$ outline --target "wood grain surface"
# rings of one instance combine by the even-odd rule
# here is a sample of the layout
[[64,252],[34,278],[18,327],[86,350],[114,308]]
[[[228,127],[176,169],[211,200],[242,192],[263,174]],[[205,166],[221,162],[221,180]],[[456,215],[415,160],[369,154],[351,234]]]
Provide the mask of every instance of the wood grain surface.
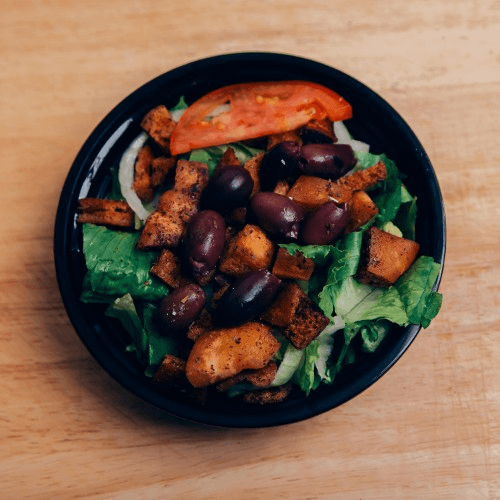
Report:
[[[172,1],[123,1],[0,0],[0,169],[0,445],[0,499],[260,499],[267,498],[355,500],[418,499],[500,499],[500,174],[500,4],[499,0],[344,1],[336,0]],[[391,371],[372,387],[340,408],[304,422],[265,430],[230,430],[194,425],[168,417],[133,396],[111,379],[86,351],[69,322],[57,289],[52,252],[53,225],[59,194],[72,161],[90,132],[115,104],[146,81],[178,65],[210,55],[247,50],[277,51],[305,56],[333,66],[363,81],[390,102],[405,118],[424,145],[435,168],[445,199],[448,228],[448,248],[441,290],[445,297],[442,312]]]

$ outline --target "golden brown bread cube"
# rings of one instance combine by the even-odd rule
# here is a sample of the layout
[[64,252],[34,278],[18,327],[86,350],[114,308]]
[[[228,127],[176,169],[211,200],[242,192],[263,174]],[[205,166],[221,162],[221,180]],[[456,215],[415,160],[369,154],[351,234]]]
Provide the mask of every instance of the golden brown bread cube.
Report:
[[314,307],[311,301],[307,306],[304,301],[304,307],[300,307],[300,303],[293,321],[285,330],[284,333],[296,349],[301,350],[306,348],[313,340],[317,338],[322,331],[327,327],[330,321],[325,315]]
[[228,248],[223,257],[219,267],[220,271],[227,274],[235,276],[241,276],[249,272],[270,267],[274,252],[274,245],[262,229],[255,225],[247,224],[229,243]]
[[298,309],[301,304],[307,297],[296,282],[289,283],[281,290],[276,298],[269,308],[261,315],[261,319],[264,321],[280,328],[284,328],[291,324],[295,317]]
[[165,249],[164,248],[152,266],[150,270],[151,273],[163,281],[172,288],[177,288],[191,282],[188,278],[182,275],[180,261],[179,257],[169,250]]
[[139,150],[134,167],[135,171],[134,177],[133,188],[139,198],[144,202],[149,203],[153,198],[153,187],[151,181],[151,165],[154,156],[151,148],[149,145],[145,145]]
[[173,355],[167,354],[155,374],[154,377],[155,382],[163,384],[173,384],[185,381],[186,367],[186,361]]
[[395,283],[400,276],[407,270],[416,259],[419,249],[419,244],[414,241],[396,236],[381,230],[373,226],[365,232],[361,259],[357,275],[357,279],[361,282],[379,287],[389,286]]
[[200,162],[192,162],[180,159],[177,163],[174,188],[164,193],[158,201],[157,208],[148,218],[137,244],[137,249],[155,249],[165,247],[174,247],[178,246],[187,229],[187,224],[197,211],[202,192],[208,182],[208,166]]
[[283,196],[287,195],[290,188],[288,184],[285,180],[278,180],[278,181],[274,189],[274,193],[279,194]]
[[231,387],[242,382],[248,382],[254,387],[268,387],[273,381],[277,372],[277,365],[274,361],[270,361],[267,365],[260,369],[254,370],[246,370],[228,379],[224,380],[217,385],[217,390],[220,392],[225,392]]
[[378,163],[365,169],[357,171],[351,174],[345,175],[336,181],[337,184],[349,188],[353,191],[359,191],[366,190],[381,181],[387,179],[387,172],[385,164],[382,162]]
[[153,188],[155,188],[163,185],[170,171],[174,169],[176,165],[177,157],[169,157],[159,156],[161,157],[154,158],[151,163],[151,184]]
[[174,247],[178,246],[187,228],[187,224],[193,215],[197,212],[198,206],[198,202],[188,196],[174,190],[170,190],[165,192],[161,197],[158,204],[157,210],[150,215],[147,219],[145,225],[137,243],[137,248],[146,250],[167,247]]
[[155,142],[161,146],[165,150],[169,151],[170,139],[171,136],[175,127],[175,123],[168,110],[164,105],[159,105],[147,113],[141,122],[141,126]]
[[273,404],[281,402],[291,393],[292,389],[291,383],[286,385],[253,391],[243,394],[243,401],[247,403],[256,404]]
[[301,350],[307,347],[329,324],[329,320],[315,305],[312,301],[294,281],[286,285],[283,290],[279,293],[277,298],[261,317],[262,320],[283,329],[284,335],[288,338],[295,348]]
[[237,327],[217,329],[207,332],[196,341],[189,355],[186,367],[186,374],[189,381],[194,387],[205,387],[236,375],[244,370],[262,368],[268,364],[279,349],[280,344],[273,335],[270,327],[256,322],[249,322]]
[[208,168],[205,163],[185,160],[178,160],[176,168],[174,189],[194,199],[199,200],[203,191],[206,187],[209,179]]
[[287,278],[292,279],[307,281],[311,278],[313,271],[314,273],[315,264],[313,260],[305,257],[302,253],[297,251],[295,255],[291,255],[285,248],[279,248],[275,262],[272,269],[272,274],[281,279]]
[[349,201],[352,195],[352,191],[349,187],[337,184],[321,178],[313,176],[300,176],[291,188],[287,194],[289,198],[300,206],[306,212],[314,211],[324,204],[332,200],[338,203],[344,203]]
[[345,234],[356,231],[362,226],[371,220],[379,212],[377,207],[368,194],[364,191],[355,191],[348,205],[349,222],[345,229]]
[[80,223],[89,223],[98,225],[102,225],[125,228],[133,228],[135,219],[134,213],[125,201],[119,201],[95,198],[84,198],[79,200],[77,221]]
[[290,131],[284,132],[268,136],[268,140],[267,149],[268,151],[278,144],[282,142],[293,142],[297,144],[302,145],[302,140],[299,135],[298,130],[294,130]]
[[252,198],[260,189],[260,180],[259,173],[262,161],[264,157],[264,153],[262,152],[249,159],[244,165],[244,168],[249,172],[251,177],[254,182],[254,186],[251,195]]

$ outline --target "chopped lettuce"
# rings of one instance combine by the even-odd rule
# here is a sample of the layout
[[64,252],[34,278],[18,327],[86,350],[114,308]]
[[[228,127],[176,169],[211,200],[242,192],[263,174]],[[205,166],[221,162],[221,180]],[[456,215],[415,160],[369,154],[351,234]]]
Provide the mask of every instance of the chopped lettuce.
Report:
[[152,264],[157,255],[155,252],[137,251],[135,248],[140,232],[127,232],[111,230],[103,226],[98,226],[91,224],[83,224],[83,250],[87,267],[87,273],[84,279],[81,300],[85,302],[113,302],[116,298],[129,293],[135,298],[153,301],[163,298],[168,292],[167,286],[153,278],[149,272]]
[[127,351],[135,353],[139,362],[146,367],[145,374],[148,376],[153,376],[166,354],[178,355],[179,347],[175,338],[162,335],[158,329],[154,318],[157,312],[157,306],[151,303],[145,303],[142,312],[142,319],[137,310],[133,299],[130,294],[126,294],[115,300],[106,310],[105,314],[111,317],[118,319],[129,334],[131,338],[131,343],[127,346]]
[[408,318],[409,323],[414,324],[420,324],[425,328],[429,327],[430,322],[438,313],[440,309],[442,301],[442,295],[432,291],[432,289],[440,271],[441,265],[435,262],[431,257],[426,256],[422,256],[417,259],[406,273],[395,283],[394,287],[398,292],[404,305]]

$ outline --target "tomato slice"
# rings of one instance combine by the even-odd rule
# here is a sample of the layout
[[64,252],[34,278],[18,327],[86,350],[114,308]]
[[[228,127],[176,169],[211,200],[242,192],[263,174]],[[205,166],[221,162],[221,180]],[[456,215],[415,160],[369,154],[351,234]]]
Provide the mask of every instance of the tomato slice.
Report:
[[328,116],[332,121],[341,121],[352,117],[352,106],[337,93],[319,84],[303,81],[280,81],[276,82],[243,83],[223,87],[207,94],[195,102],[184,112],[174,130],[170,144],[171,154],[176,155],[196,149],[239,141],[293,130],[304,125],[312,119],[323,119]]

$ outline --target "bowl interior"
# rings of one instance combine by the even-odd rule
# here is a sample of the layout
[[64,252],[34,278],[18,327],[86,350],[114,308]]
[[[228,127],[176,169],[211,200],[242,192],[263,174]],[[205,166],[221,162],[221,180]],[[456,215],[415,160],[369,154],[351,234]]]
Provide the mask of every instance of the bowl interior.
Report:
[[414,325],[404,328],[395,327],[377,350],[341,372],[333,385],[320,387],[306,398],[299,392],[278,405],[254,406],[216,400],[204,406],[164,392],[152,384],[132,355],[126,354],[127,335],[115,321],[103,315],[104,305],[82,304],[79,300],[85,267],[82,251],[81,231],[76,222],[76,210],[79,197],[104,195],[110,182],[110,168],[118,165],[121,154],[140,131],[140,121],[149,109],[161,103],[171,108],[183,95],[188,103],[210,91],[228,84],[250,81],[285,80],[306,80],[319,83],[336,91],[352,104],[354,117],[346,123],[354,137],[370,144],[373,153],[386,153],[407,176],[406,184],[412,194],[417,196],[418,210],[416,239],[421,245],[421,254],[432,256],[438,262],[443,262],[445,249],[445,220],[442,199],[435,173],[421,145],[409,127],[391,106],[364,85],[341,72],[316,62],[287,55],[263,53],[244,53],[223,55],[194,62],[161,75],[136,91],[119,104],[101,122],[87,140],[73,163],[63,188],[56,218],[54,249],[58,282],[68,315],[81,339],[102,367],[124,386],[145,400],[171,414],[202,423],[233,427],[256,427],[278,425],[305,419],[333,408],[357,395],[373,383],[397,361],[418,333],[419,327]]

